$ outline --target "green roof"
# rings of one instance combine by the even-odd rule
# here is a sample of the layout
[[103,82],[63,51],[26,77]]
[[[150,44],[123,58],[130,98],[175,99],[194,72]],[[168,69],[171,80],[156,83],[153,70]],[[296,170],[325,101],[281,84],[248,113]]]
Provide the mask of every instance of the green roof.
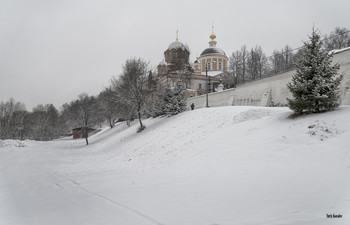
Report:
[[211,54],[220,54],[225,55],[225,53],[222,49],[214,47],[208,47],[210,48],[206,48],[201,54],[202,57],[202,55]]

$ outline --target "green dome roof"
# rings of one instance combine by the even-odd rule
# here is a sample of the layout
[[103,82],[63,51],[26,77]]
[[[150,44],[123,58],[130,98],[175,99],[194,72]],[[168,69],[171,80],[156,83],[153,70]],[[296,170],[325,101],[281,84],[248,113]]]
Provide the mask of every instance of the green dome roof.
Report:
[[201,54],[202,57],[202,55],[211,54],[219,54],[226,55],[224,51],[222,49],[215,47],[208,47],[210,48],[206,48]]

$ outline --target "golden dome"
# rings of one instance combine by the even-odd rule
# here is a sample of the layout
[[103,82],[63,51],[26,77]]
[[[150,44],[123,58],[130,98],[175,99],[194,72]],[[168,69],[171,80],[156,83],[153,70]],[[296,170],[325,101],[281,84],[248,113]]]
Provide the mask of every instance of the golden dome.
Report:
[[216,35],[213,33],[210,34],[210,39],[213,40],[216,38]]
[[215,33],[214,32],[214,25],[212,25],[212,32],[209,37],[210,37],[210,38],[213,42],[216,37]]

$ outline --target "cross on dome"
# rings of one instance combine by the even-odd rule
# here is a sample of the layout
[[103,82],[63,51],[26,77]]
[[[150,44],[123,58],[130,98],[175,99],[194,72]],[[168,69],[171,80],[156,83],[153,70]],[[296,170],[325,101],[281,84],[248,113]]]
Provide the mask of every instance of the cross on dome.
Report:
[[215,41],[213,40],[217,37],[216,36],[214,32],[214,26],[212,23],[212,32],[209,37],[210,37],[211,41]]

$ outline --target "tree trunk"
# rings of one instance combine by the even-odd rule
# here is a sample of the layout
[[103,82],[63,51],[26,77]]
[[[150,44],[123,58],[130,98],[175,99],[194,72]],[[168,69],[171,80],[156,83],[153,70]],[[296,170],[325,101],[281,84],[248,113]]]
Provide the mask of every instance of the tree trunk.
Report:
[[113,119],[111,118],[109,118],[109,122],[110,128],[113,128],[114,126]]
[[89,144],[88,139],[88,133],[86,127],[84,127],[84,131],[85,135],[86,145],[88,145]]
[[141,129],[143,126],[141,119],[141,114],[140,110],[137,110],[139,122],[140,124]]

